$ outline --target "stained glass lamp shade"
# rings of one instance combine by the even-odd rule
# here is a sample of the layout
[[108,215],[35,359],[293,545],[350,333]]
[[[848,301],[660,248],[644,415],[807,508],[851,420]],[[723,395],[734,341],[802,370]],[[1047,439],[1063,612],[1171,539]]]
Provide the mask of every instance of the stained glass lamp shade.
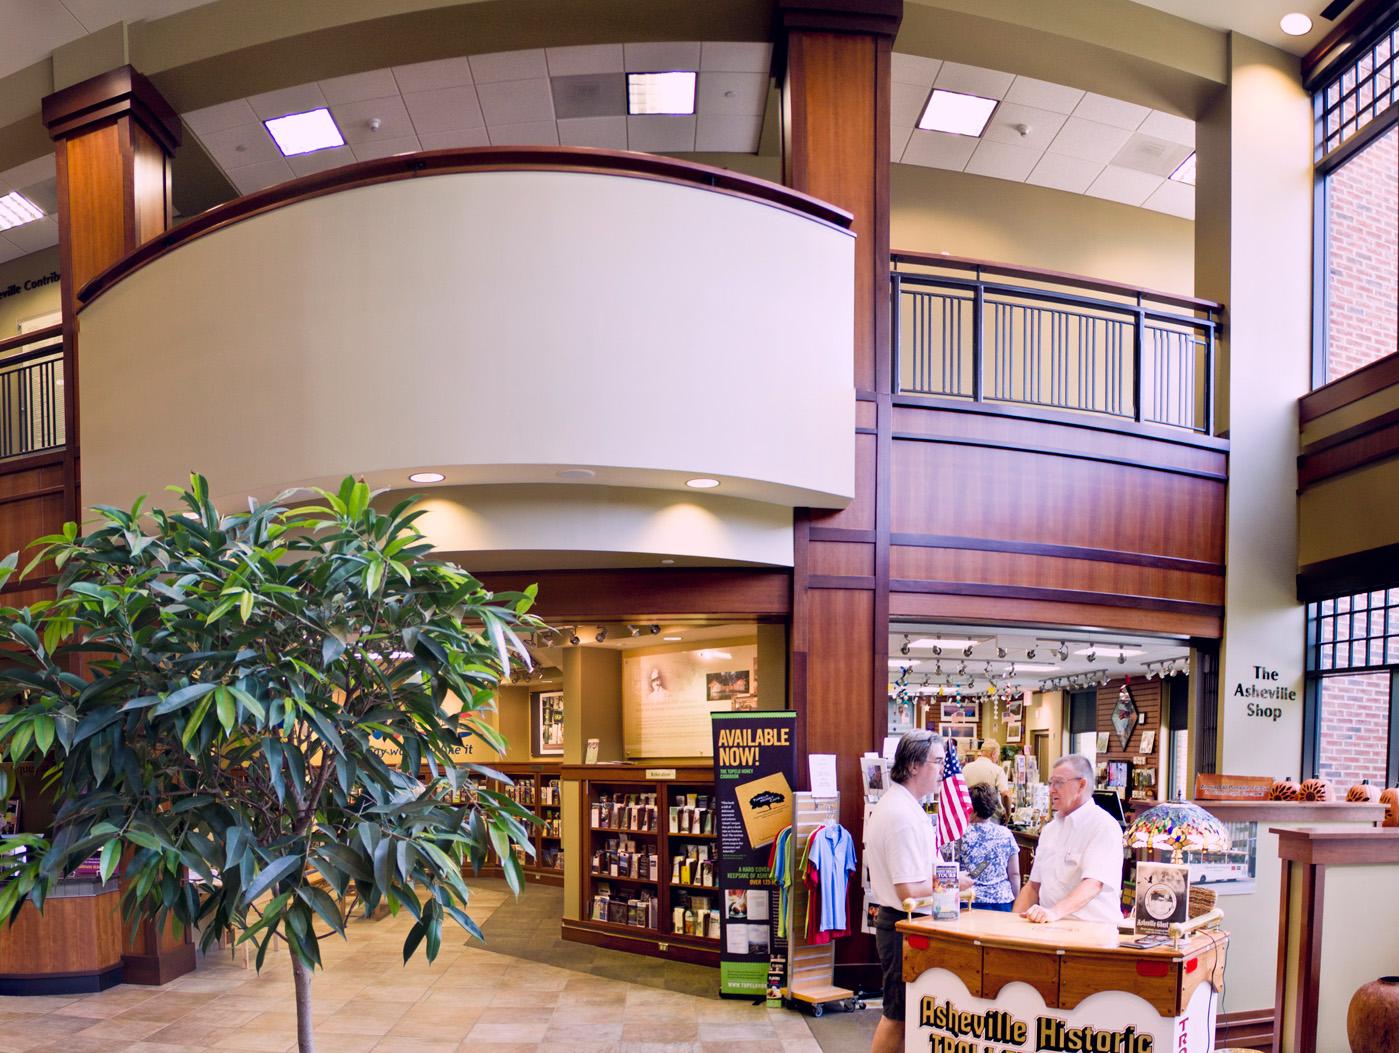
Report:
[[1124,836],[1125,846],[1135,849],[1171,850],[1173,854],[1172,863],[1182,863],[1182,853],[1187,851],[1222,852],[1231,848],[1232,840],[1226,827],[1220,820],[1195,804],[1183,801],[1176,801],[1158,805],[1140,815],[1128,828]]

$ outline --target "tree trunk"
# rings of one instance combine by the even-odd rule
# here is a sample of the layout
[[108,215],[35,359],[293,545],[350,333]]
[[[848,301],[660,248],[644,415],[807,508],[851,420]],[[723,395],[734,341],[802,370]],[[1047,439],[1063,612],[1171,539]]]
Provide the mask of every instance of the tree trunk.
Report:
[[311,984],[312,980],[311,972],[294,953],[290,953],[295,987],[295,1000],[297,1016],[297,1033],[299,1053],[314,1053],[314,1036],[312,1020]]

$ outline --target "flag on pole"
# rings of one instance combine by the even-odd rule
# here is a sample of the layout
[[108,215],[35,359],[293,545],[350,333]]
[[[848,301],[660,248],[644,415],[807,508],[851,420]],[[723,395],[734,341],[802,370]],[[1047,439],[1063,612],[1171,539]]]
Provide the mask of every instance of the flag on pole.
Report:
[[962,836],[970,823],[971,808],[969,790],[958,758],[955,739],[949,737],[946,741],[946,754],[943,779],[941,783],[938,813],[938,841],[940,846],[949,844]]

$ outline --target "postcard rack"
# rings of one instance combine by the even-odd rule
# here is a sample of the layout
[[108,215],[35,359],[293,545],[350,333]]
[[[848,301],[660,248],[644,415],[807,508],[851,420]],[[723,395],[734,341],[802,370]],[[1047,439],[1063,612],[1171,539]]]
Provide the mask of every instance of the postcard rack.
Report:
[[865,1008],[854,991],[834,985],[834,943],[808,945],[805,941],[805,921],[807,910],[808,890],[800,874],[795,874],[796,863],[807,840],[817,827],[840,822],[839,796],[814,798],[811,792],[795,793],[795,817],[788,862],[791,892],[788,898],[788,974],[787,1001],[808,1007],[813,1016],[822,1016],[826,1007],[835,1004],[841,1008],[855,1010]]

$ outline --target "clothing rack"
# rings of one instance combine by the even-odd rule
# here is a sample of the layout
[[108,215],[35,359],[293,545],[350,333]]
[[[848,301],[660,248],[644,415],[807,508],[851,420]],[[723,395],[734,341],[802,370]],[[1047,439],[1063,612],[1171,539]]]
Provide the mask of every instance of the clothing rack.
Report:
[[864,1009],[854,991],[834,985],[834,943],[808,945],[805,941],[805,921],[809,891],[802,876],[794,872],[801,847],[819,826],[840,823],[839,796],[815,798],[809,791],[795,793],[795,811],[791,850],[788,854],[788,865],[791,884],[788,907],[788,985],[786,992],[788,1000],[809,1005],[813,1016],[822,1016],[826,1005],[843,1002],[846,1009]]

